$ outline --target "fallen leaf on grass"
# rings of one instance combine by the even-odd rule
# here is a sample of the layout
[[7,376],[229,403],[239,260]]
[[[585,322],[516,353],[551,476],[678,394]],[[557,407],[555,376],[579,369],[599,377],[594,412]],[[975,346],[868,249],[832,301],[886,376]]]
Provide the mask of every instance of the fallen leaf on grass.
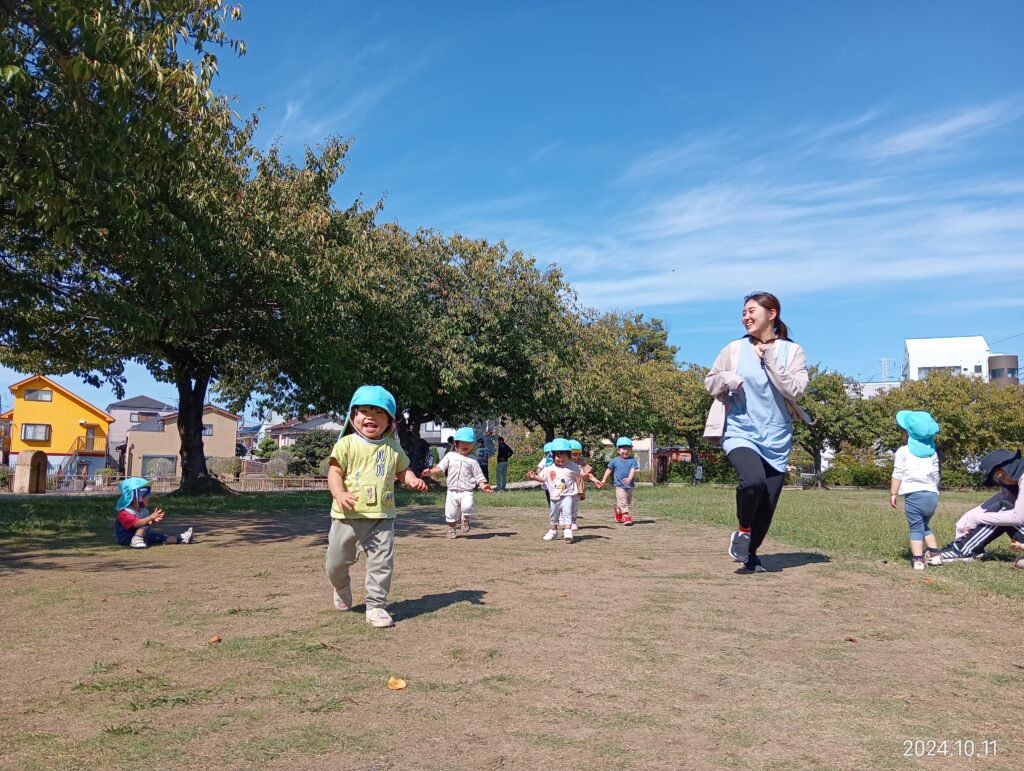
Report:
[[218,635],[214,635],[208,639],[208,644],[219,644],[222,642],[222,638]]
[[346,651],[341,647],[331,643],[321,641],[320,645],[325,649],[337,651]]
[[855,643],[859,642],[857,638],[850,636],[846,636],[848,637],[844,637],[844,641]]
[[387,682],[387,686],[389,690],[401,690],[406,689],[407,685],[406,681],[402,679],[392,676]]
[[937,583],[936,579],[932,578],[926,578],[924,581],[926,584],[933,585]]

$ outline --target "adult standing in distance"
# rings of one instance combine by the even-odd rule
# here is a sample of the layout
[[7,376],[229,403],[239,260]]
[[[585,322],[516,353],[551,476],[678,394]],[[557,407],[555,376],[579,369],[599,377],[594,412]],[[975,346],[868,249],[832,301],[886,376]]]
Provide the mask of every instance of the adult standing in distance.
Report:
[[497,480],[497,490],[503,491],[506,490],[508,475],[508,465],[510,457],[515,453],[506,442],[504,438],[499,435],[498,439],[497,452],[496,474]]
[[788,328],[781,318],[781,307],[777,297],[767,292],[756,292],[745,297],[741,319],[747,334],[722,349],[705,380],[705,389],[715,398],[705,428],[705,437],[712,441],[719,441],[738,477],[736,500],[738,527],[731,538],[728,554],[749,572],[765,572],[757,552],[768,532],[784,481],[793,440],[793,417],[812,422],[797,403],[807,387],[808,379],[805,354],[802,348],[790,339]]

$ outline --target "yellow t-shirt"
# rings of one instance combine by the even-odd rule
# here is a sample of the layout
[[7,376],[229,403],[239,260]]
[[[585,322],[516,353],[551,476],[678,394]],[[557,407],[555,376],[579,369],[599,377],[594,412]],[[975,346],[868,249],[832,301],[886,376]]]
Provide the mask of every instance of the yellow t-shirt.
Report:
[[341,437],[334,446],[331,456],[343,472],[345,489],[359,498],[353,511],[342,511],[336,502],[332,503],[331,517],[341,519],[383,519],[396,518],[394,492],[396,475],[409,467],[410,460],[393,434],[373,442],[356,433]]

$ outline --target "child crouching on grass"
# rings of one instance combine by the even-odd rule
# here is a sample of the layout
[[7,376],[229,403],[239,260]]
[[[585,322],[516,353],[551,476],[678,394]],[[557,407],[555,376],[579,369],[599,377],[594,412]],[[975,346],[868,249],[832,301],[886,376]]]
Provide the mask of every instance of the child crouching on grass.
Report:
[[474,514],[475,504],[474,492],[478,486],[487,493],[493,492],[494,488],[488,483],[478,460],[470,456],[475,447],[475,433],[471,427],[462,427],[454,433],[455,451],[447,453],[438,465],[424,470],[421,475],[426,479],[437,473],[445,473],[447,489],[445,508],[445,519],[448,526],[447,538],[453,539],[457,537],[456,526],[461,521],[461,530],[465,535],[470,529],[470,517]]
[[610,461],[598,486],[603,487],[609,476],[613,474],[616,502],[614,515],[617,522],[629,527],[632,523],[630,509],[632,502],[635,485],[635,475],[639,468],[639,463],[632,455],[632,440],[628,437],[622,436],[617,439],[616,444],[618,456]]
[[332,520],[325,563],[326,574],[334,588],[334,606],[343,612],[352,608],[352,596],[349,568],[356,562],[359,550],[366,554],[365,586],[366,592],[366,619],[371,626],[379,628],[390,627],[395,623],[386,609],[394,568],[395,480],[416,491],[425,491],[428,486],[409,469],[409,460],[395,436],[396,403],[391,393],[379,386],[362,386],[353,394],[342,433],[330,456],[328,470],[328,485],[333,501],[331,511]]
[[550,541],[557,537],[559,524],[563,529],[563,536],[565,541],[569,542],[573,541],[572,516],[574,508],[577,504],[578,493],[581,483],[580,468],[570,460],[571,446],[568,440],[557,438],[549,444],[552,456],[552,464],[537,472],[532,471],[528,472],[528,477],[542,482],[550,496],[551,504],[549,514],[549,531],[543,536],[543,540]]
[[[163,509],[157,509],[151,514],[148,509],[149,498],[151,494],[151,483],[143,478],[129,478],[120,483],[120,496],[116,504],[115,535],[118,544],[138,549],[143,549],[153,545],[163,545],[169,536],[151,529],[152,524],[162,521],[165,515]],[[183,544],[192,543],[194,529],[190,527],[176,537],[176,543]]]
[[[937,453],[935,447],[935,436],[941,429],[928,412],[902,410],[897,413],[896,422],[900,427],[904,444],[896,451],[890,487],[890,504],[893,509],[898,508],[897,495],[904,495],[904,506],[909,528],[912,565],[915,570],[925,570],[925,564],[937,566],[942,564],[942,558],[934,535],[929,527],[929,521],[937,509],[940,473]],[[928,552],[927,561],[924,555],[924,546]]]

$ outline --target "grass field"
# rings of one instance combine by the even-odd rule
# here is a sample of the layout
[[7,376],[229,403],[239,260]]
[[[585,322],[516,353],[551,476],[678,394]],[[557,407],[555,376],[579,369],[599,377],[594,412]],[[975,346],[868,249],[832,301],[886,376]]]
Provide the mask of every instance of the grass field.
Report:
[[[112,546],[113,499],[0,497],[0,595],[5,617],[0,643],[0,768],[773,768],[1019,768],[1024,760],[1017,707],[1024,674],[1019,654],[1024,572],[1011,570],[1003,545],[991,562],[945,566],[916,574],[906,562],[906,524],[881,491],[785,491],[763,555],[769,574],[739,575],[724,553],[734,515],[731,489],[673,487],[638,489],[635,527],[614,526],[609,491],[589,493],[576,543],[544,543],[543,497],[535,491],[478,496],[479,520],[468,538],[444,539],[440,493],[402,496],[392,605],[395,629],[370,630],[360,614],[334,612],[323,571],[326,493],[240,495],[221,499],[164,498],[166,532],[194,524],[198,543],[135,551]],[[999,747],[985,758],[913,757],[915,740]],[[948,540],[956,516],[984,495],[944,494],[935,524],[940,541]],[[391,674],[409,682],[404,692],[386,689]],[[353,571],[357,603],[361,601],[361,562]]]

